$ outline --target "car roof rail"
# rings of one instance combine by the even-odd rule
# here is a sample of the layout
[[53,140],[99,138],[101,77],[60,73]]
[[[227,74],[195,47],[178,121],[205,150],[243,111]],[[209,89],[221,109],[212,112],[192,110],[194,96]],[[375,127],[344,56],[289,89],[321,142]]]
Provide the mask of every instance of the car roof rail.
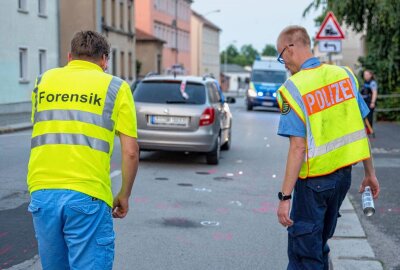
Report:
[[215,78],[212,73],[207,73],[203,75],[203,80],[207,80],[205,79],[210,78],[215,79]]
[[157,72],[148,72],[145,76],[145,78],[154,76],[159,75]]

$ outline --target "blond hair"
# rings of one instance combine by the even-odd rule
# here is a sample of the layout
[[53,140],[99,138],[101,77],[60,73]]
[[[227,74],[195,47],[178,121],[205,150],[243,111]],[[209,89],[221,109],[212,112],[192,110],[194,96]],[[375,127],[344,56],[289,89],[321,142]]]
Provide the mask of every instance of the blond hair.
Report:
[[301,44],[305,46],[306,47],[310,47],[311,45],[311,41],[306,29],[301,26],[293,25],[287,27],[282,30],[278,38],[278,42],[281,41],[285,41],[285,43],[292,44],[292,43]]

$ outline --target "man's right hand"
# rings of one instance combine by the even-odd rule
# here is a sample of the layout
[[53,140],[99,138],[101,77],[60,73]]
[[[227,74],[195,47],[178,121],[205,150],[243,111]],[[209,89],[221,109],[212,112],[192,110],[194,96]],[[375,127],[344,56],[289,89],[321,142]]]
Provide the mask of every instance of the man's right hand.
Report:
[[380,191],[379,183],[376,176],[374,175],[372,176],[365,176],[364,179],[361,184],[359,191],[360,193],[364,191],[366,186],[370,186],[373,196],[374,199],[377,199],[379,195]]
[[113,218],[124,218],[127,214],[129,210],[129,196],[124,196],[119,193],[114,199],[113,204],[112,214]]

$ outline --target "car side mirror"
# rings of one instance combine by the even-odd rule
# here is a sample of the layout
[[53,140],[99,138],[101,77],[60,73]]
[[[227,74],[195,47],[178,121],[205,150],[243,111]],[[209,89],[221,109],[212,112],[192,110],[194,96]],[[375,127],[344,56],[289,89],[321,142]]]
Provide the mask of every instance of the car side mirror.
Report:
[[233,97],[226,97],[226,101],[229,105],[230,104],[236,103],[236,99]]

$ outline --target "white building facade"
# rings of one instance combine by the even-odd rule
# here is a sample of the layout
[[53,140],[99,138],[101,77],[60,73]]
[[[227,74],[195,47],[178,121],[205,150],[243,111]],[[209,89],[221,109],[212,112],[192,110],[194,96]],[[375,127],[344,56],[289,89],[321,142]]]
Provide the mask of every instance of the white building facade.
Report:
[[52,0],[1,0],[0,9],[0,82],[0,116],[6,114],[14,114],[31,112],[31,93],[34,87],[35,80],[37,76],[47,70],[58,66],[59,60],[59,51],[58,42],[59,38],[58,29],[58,1]]
[[201,15],[193,11],[192,10],[191,25],[191,53],[192,75],[201,76],[205,74],[212,74],[215,78],[219,79],[220,69],[219,42],[220,33],[221,29],[206,19]]

